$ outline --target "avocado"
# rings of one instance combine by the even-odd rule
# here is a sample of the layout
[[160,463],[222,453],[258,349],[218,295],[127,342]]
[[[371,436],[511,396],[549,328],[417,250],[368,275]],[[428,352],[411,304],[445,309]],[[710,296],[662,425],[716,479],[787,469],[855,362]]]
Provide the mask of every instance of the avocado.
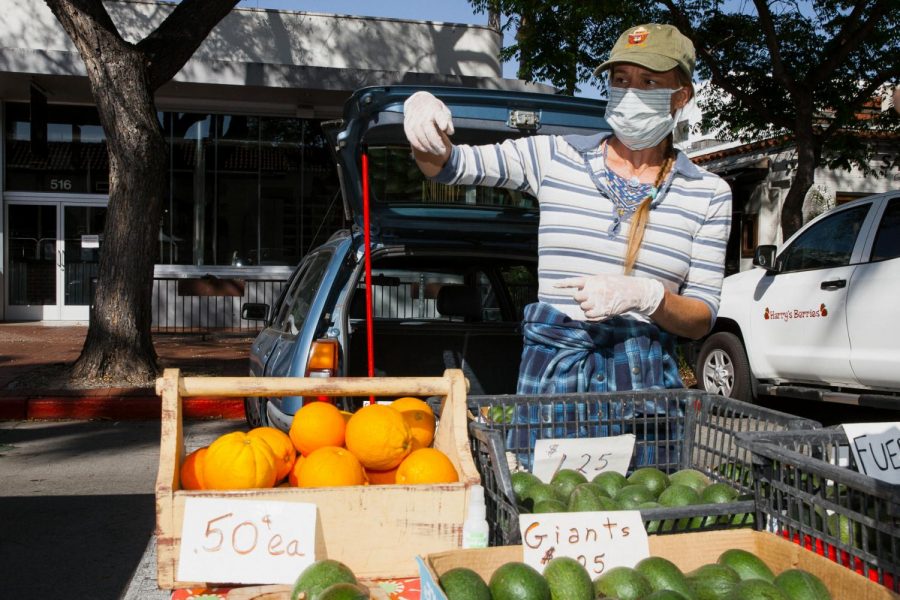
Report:
[[697,600],[720,600],[728,595],[741,580],[739,575],[730,567],[718,564],[706,564],[686,574],[688,582]]
[[557,489],[562,497],[561,500],[566,502],[574,489],[577,485],[587,483],[586,477],[578,471],[571,469],[561,469],[555,474],[551,480],[551,485]]
[[649,581],[640,573],[629,567],[619,566],[607,570],[594,580],[593,585],[596,598],[615,598],[619,600],[638,600],[653,592]]
[[567,512],[567,506],[562,502],[555,499],[548,499],[537,502],[533,511],[535,514],[544,513],[558,513]]
[[540,479],[531,473],[524,471],[511,473],[511,482],[516,501],[521,503],[527,493],[527,491],[533,484],[542,483]]
[[335,583],[322,590],[317,597],[317,600],[369,600],[370,596],[369,590],[365,587],[358,584],[348,583]]
[[643,502],[652,501],[656,499],[654,495],[645,486],[638,484],[628,484],[620,489],[615,493],[614,500],[624,509],[634,509],[639,504]]
[[645,576],[654,591],[669,590],[676,592],[688,599],[693,599],[693,593],[685,576],[675,564],[665,558],[652,556],[639,561],[635,566],[635,570]]
[[771,583],[774,581],[774,575],[770,568],[759,558],[755,555],[745,550],[739,549],[730,549],[723,552],[717,560],[717,564],[729,566],[738,574],[742,581],[758,579]]
[[669,479],[667,475],[659,469],[655,467],[643,467],[634,471],[627,479],[628,483],[634,485],[642,485],[648,489],[654,497],[658,497],[669,485]]
[[759,579],[744,580],[737,584],[725,598],[725,600],[791,600],[781,590],[772,583]]
[[703,489],[700,495],[701,503],[725,503],[734,501],[738,495],[738,491],[729,484],[718,482],[710,485]]
[[822,581],[814,575],[806,571],[798,569],[790,569],[779,574],[774,581],[775,586],[781,590],[791,600],[831,600],[832,597],[828,589]]
[[529,510],[533,510],[538,503],[544,500],[554,500],[562,502],[563,499],[555,488],[549,484],[541,482],[532,485],[528,487],[523,498],[523,505]]
[[627,480],[625,476],[615,471],[605,471],[594,477],[591,482],[600,486],[610,498],[614,498],[618,490],[627,485]]
[[594,591],[592,582],[588,573],[581,563],[571,557],[556,557],[545,566],[543,575],[549,587],[552,600],[594,600]]
[[707,475],[700,471],[693,469],[683,469],[669,475],[669,485],[686,485],[693,488],[699,493],[710,484],[709,479]]
[[593,484],[587,483],[577,485],[569,497],[568,508],[568,512],[586,512],[603,510],[600,498],[602,497],[597,493]]
[[672,590],[658,590],[644,597],[643,600],[689,600],[689,598],[679,593]]
[[316,600],[321,592],[331,585],[338,583],[347,583],[354,584],[358,583],[354,573],[344,564],[334,559],[322,559],[315,562],[305,568],[299,575],[295,581],[290,600]]
[[490,590],[480,575],[470,568],[459,567],[449,570],[439,577],[440,586],[449,600],[491,600]]
[[659,496],[658,501],[663,507],[670,507],[694,505],[700,503],[700,496],[694,488],[685,485],[677,484],[665,489]]
[[489,582],[490,593],[493,600],[551,600],[549,585],[542,575],[534,568],[522,562],[508,562],[496,569]]

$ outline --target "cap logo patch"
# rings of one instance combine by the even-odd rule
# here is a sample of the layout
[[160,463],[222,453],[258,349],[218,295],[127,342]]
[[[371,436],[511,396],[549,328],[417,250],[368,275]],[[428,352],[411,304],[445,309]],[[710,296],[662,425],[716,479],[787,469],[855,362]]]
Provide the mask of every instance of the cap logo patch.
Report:
[[636,45],[640,45],[644,43],[649,35],[649,31],[645,28],[639,27],[634,30],[628,34],[628,46]]

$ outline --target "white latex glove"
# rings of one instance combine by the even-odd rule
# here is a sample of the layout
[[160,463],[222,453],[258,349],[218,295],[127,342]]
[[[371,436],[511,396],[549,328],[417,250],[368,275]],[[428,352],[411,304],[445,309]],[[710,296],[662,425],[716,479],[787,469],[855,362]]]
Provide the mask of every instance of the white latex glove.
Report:
[[554,283],[555,288],[573,288],[573,297],[579,304],[589,321],[601,321],[610,317],[633,311],[649,316],[659,307],[665,292],[663,285],[659,280],[643,277],[601,274],[592,276],[567,278]]
[[444,103],[428,92],[418,91],[411,96],[404,102],[404,131],[408,140],[413,148],[421,152],[436,155],[443,155],[447,150],[444,142],[439,132],[443,132],[448,136],[453,135],[454,131],[451,112]]

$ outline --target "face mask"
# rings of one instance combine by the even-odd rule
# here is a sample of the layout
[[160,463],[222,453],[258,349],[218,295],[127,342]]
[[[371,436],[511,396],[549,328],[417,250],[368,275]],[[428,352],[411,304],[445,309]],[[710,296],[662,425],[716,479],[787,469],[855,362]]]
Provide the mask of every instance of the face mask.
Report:
[[640,150],[656,146],[675,129],[676,120],[671,113],[671,97],[678,89],[667,89],[643,90],[632,88],[610,87],[609,100],[606,108],[605,117],[617,138],[630,150]]

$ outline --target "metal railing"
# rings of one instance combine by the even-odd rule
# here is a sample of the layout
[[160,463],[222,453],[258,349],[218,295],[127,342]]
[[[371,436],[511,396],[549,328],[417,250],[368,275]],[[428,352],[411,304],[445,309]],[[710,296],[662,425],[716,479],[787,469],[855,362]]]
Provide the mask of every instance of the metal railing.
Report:
[[[210,330],[252,332],[260,331],[265,325],[264,320],[246,320],[241,318],[241,308],[244,303],[264,303],[272,307],[279,296],[291,272],[290,268],[267,268],[262,270],[212,269],[201,270],[196,267],[163,270],[158,265],[154,278],[152,302],[152,327],[155,332],[205,332]],[[184,282],[197,279],[206,281],[227,280],[239,281],[243,289],[242,295],[190,294],[185,292]]]

